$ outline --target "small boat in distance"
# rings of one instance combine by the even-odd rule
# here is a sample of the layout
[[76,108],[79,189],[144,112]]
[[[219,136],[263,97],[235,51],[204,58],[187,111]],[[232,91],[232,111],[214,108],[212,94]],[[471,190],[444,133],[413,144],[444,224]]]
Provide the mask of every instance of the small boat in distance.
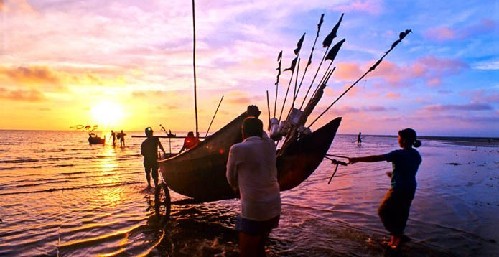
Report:
[[105,144],[106,138],[107,137],[102,138],[94,133],[90,131],[88,139],[89,144]]

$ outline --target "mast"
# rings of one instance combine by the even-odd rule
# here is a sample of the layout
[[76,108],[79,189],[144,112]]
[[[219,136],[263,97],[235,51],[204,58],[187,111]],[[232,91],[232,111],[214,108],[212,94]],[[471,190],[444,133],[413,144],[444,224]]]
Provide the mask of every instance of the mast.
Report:
[[194,94],[195,114],[195,124],[196,136],[199,136],[198,126],[197,103],[197,86],[196,65],[196,39],[195,18],[195,0],[192,0],[192,11],[193,31],[193,68],[194,88]]

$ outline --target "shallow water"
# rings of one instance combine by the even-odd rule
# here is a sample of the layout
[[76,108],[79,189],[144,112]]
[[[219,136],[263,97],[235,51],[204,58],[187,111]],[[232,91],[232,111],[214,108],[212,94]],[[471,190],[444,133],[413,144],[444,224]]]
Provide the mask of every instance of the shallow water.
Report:
[[[153,196],[146,186],[140,153],[141,138],[127,138],[125,148],[88,144],[86,134],[76,132],[0,131],[0,241],[0,256],[237,256],[237,234],[233,231],[234,217],[238,210],[238,200],[230,200],[196,204],[176,205],[172,206],[172,217],[165,230],[161,227],[151,207]],[[280,227],[272,232],[268,245],[268,256],[496,256],[499,252],[499,157],[499,146],[465,145],[429,139],[424,141],[420,151],[424,159],[417,176],[418,188],[405,233],[413,239],[398,252],[387,251],[381,244],[388,237],[376,214],[378,205],[389,185],[385,172],[391,169],[390,163],[360,163],[346,167],[341,166],[329,185],[328,181],[335,167],[329,160],[324,160],[315,173],[299,186],[282,194],[283,203]],[[361,147],[354,144],[356,136],[338,135],[328,153],[354,156],[385,153],[398,147],[395,137],[365,136]],[[172,193],[173,200],[185,199],[180,195]],[[178,149],[181,142],[174,141],[171,148]],[[163,143],[168,148],[166,139]]]

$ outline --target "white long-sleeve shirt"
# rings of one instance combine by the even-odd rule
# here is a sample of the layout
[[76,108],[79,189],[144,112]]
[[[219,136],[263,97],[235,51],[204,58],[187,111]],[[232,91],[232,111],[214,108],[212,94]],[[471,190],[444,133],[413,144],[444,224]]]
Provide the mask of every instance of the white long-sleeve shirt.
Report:
[[279,186],[277,178],[276,157],[276,152],[274,142],[266,134],[261,137],[254,136],[246,138],[243,142],[234,145],[230,148],[228,160],[226,168],[226,175],[228,182],[234,190],[240,190],[241,200],[241,215],[243,218],[261,221],[270,219],[280,215],[281,207],[281,202]]

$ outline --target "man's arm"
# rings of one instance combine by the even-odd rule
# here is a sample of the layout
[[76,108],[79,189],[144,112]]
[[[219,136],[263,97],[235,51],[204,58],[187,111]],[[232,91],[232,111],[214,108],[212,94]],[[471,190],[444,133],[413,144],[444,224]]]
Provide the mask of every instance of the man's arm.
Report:
[[238,191],[237,173],[237,169],[235,159],[235,150],[234,146],[232,146],[229,151],[228,159],[226,167],[226,177],[229,184],[234,191]]
[[164,154],[165,151],[160,140],[159,139],[158,137],[158,144],[159,148],[163,151]]

